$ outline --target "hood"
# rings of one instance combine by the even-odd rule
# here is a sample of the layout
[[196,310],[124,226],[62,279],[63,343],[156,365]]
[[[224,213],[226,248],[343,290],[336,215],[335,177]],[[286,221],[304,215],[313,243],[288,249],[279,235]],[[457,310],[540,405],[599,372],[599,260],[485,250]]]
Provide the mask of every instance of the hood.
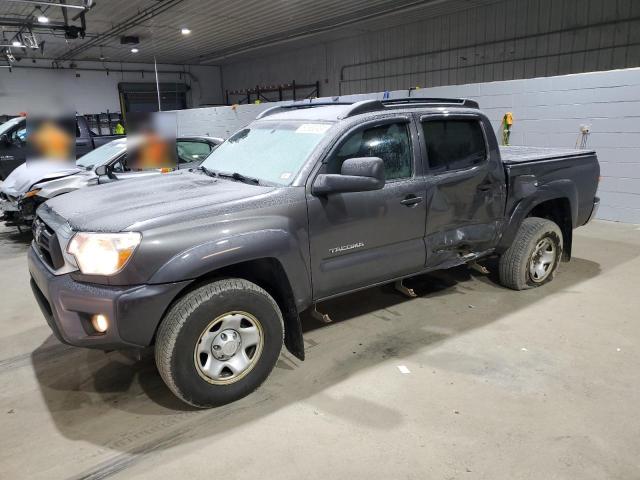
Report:
[[168,174],[149,176],[82,189],[49,200],[45,205],[66,220],[74,230],[116,232],[128,229],[140,231],[152,223],[157,226],[177,223],[206,215],[215,215],[224,205],[237,201],[252,199],[271,192],[275,187],[255,186],[231,180],[212,178],[200,173],[185,171]]
[[14,197],[18,197],[29,191],[32,186],[37,183],[75,174],[83,170],[73,165],[56,163],[44,161],[30,161],[19,166],[7,177],[3,183],[1,188],[4,193]]
[[72,175],[53,179],[49,179],[33,185],[31,189],[39,189],[38,197],[45,199],[49,199],[61,194],[66,193],[97,183],[97,176],[91,171],[81,171]]

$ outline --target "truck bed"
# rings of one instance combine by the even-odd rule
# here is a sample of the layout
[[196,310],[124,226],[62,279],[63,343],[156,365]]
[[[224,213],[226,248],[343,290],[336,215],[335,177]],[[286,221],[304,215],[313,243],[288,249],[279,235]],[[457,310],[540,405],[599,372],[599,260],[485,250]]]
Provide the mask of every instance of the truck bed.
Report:
[[524,146],[500,146],[500,152],[503,163],[508,164],[517,164],[530,162],[534,161],[560,159],[571,157],[577,157],[581,156],[594,155],[596,151],[590,150],[581,150],[565,148],[534,147]]
[[517,178],[522,176],[527,177],[529,181],[535,181],[535,186],[539,191],[533,195],[539,197],[548,194],[551,198],[557,194],[551,192],[560,185],[570,185],[568,192],[561,187],[562,194],[570,200],[574,208],[572,214],[572,224],[574,228],[587,222],[592,212],[594,204],[600,171],[596,153],[592,150],[582,150],[559,148],[525,147],[519,146],[501,146],[500,151],[507,178],[507,188],[510,193],[507,200],[507,211],[511,211],[523,197],[519,194],[515,183]]

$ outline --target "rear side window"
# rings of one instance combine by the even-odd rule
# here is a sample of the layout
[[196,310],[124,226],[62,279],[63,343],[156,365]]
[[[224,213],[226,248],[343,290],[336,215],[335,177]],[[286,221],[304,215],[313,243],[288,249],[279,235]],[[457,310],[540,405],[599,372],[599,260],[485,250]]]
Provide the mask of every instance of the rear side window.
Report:
[[398,179],[412,177],[412,153],[407,123],[394,123],[358,131],[349,136],[339,149],[328,162],[327,173],[337,174],[341,172],[342,163],[347,159],[361,157],[380,157],[384,163],[386,180]]
[[465,169],[482,163],[485,159],[487,154],[484,136],[479,122],[475,120],[452,119],[444,120],[423,121],[422,125],[427,151],[429,165],[431,170],[436,172]]

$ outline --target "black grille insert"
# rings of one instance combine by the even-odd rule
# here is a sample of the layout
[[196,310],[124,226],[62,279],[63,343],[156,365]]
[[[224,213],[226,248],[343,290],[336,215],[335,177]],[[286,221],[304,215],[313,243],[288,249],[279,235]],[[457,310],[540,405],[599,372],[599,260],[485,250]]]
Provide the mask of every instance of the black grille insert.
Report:
[[33,223],[32,228],[35,245],[48,266],[56,270],[64,266],[64,259],[61,248],[55,233],[51,228],[38,217],[36,217]]

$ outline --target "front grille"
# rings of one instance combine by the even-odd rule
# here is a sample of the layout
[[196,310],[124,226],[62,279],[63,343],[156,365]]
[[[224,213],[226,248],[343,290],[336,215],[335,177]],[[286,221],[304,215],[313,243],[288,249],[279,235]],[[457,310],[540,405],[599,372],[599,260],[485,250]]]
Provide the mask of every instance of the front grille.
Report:
[[64,266],[64,259],[60,245],[56,234],[49,226],[38,217],[36,217],[32,226],[32,230],[35,244],[43,259],[48,265],[52,269],[56,270]]

